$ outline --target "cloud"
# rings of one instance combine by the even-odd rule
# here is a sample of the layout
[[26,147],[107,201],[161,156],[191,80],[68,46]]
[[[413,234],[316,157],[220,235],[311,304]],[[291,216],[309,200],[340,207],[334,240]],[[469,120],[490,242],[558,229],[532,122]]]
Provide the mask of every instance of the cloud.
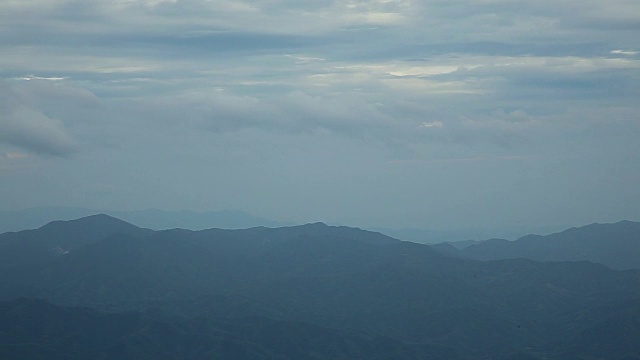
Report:
[[62,122],[58,120],[50,118],[41,113],[22,106],[17,106],[10,110],[5,108],[0,110],[4,113],[0,119],[0,142],[21,148],[41,154],[57,156],[65,156],[77,151],[77,143],[66,131]]
[[138,117],[143,119],[154,118],[154,122],[174,123],[179,119],[187,126],[205,129],[215,133],[232,132],[250,128],[271,132],[306,133],[322,130],[341,135],[358,137],[378,131],[388,126],[391,119],[374,104],[369,103],[367,97],[354,94],[343,94],[339,96],[315,95],[302,91],[295,91],[278,94],[265,94],[243,95],[228,91],[214,89],[193,94],[149,100],[130,101],[128,108],[134,110]]
[[49,116],[40,110],[28,96],[29,92],[24,92],[24,88],[12,86],[6,83],[0,83],[0,93],[3,97],[0,101],[0,143],[16,147],[39,154],[55,156],[66,156],[78,151],[78,143],[70,134],[61,120]]
[[444,126],[442,122],[440,121],[432,121],[430,122],[423,122],[421,125],[422,127],[427,128],[441,128]]
[[633,56],[638,54],[638,51],[624,50],[613,50],[609,52],[612,54],[616,54],[628,56]]
[[[638,26],[640,9],[634,0],[537,1],[497,0],[308,0],[142,0],[124,1],[36,0],[0,2],[0,118],[0,140],[5,163],[28,161],[9,154],[29,154],[28,162],[38,165],[49,161],[39,155],[66,156],[82,150],[83,156],[69,156],[59,170],[59,182],[89,167],[96,174],[83,188],[95,183],[114,184],[112,196],[104,196],[114,206],[135,197],[143,207],[173,191],[174,204],[188,207],[189,200],[208,207],[207,190],[224,188],[228,205],[240,200],[247,209],[261,206],[265,214],[277,213],[280,197],[289,197],[290,214],[298,211],[309,189],[298,184],[330,185],[314,199],[331,214],[345,210],[332,208],[331,193],[350,200],[353,213],[370,211],[356,205],[371,201],[370,194],[387,194],[388,214],[380,207],[380,218],[406,215],[421,224],[420,214],[441,216],[423,208],[434,197],[457,213],[449,199],[459,189],[477,188],[472,181],[482,178],[488,188],[498,191],[519,171],[534,163],[537,174],[584,156],[596,160],[579,163],[584,174],[593,174],[609,165],[632,173],[637,170],[640,69]],[[538,201],[555,182],[571,184],[570,175],[549,177],[547,189],[532,190],[531,199]],[[388,159],[415,163],[409,175],[397,167],[385,168]],[[468,205],[470,196],[483,197],[468,191],[457,203]],[[531,200],[516,191],[520,204]],[[142,166],[150,176],[132,172]],[[210,176],[198,188],[201,174]],[[323,177],[330,172],[341,181]],[[424,189],[444,189],[433,194]],[[40,195],[56,198],[45,190]],[[137,191],[126,190],[130,182]]]

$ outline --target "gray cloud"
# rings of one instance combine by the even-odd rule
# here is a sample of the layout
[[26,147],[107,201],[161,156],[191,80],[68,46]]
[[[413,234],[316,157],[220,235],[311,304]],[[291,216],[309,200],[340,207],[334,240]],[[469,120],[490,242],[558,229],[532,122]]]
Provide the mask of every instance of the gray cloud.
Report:
[[[509,223],[603,220],[627,194],[639,194],[631,182],[639,174],[638,121],[640,89],[640,8],[632,1],[475,1],[454,0],[298,1],[161,0],[107,1],[34,0],[27,2],[0,2],[0,60],[1,96],[0,140],[4,149],[20,148],[34,154],[62,156],[82,152],[56,163],[57,169],[44,170],[36,157],[0,157],[0,168],[27,164],[55,179],[51,185],[38,182],[35,175],[4,187],[22,190],[0,193],[20,206],[62,203],[92,207],[154,207],[204,209],[226,206],[258,211],[262,216],[316,220],[330,213],[333,220],[425,226],[426,220],[452,227],[459,221],[482,223],[495,213]],[[115,184],[108,195],[92,192],[96,184]],[[615,187],[621,190],[592,195],[599,186]],[[593,205],[601,206],[603,212],[576,211]],[[72,177],[82,170],[86,177]],[[619,180],[605,174],[619,173]],[[81,196],[71,189],[84,189]]]
[[58,120],[50,118],[43,114],[26,107],[20,106],[16,106],[11,109],[0,109],[4,113],[0,119],[0,143],[12,145],[30,151],[42,154],[58,156],[66,156],[76,151],[77,145],[73,138],[66,131],[62,122]]

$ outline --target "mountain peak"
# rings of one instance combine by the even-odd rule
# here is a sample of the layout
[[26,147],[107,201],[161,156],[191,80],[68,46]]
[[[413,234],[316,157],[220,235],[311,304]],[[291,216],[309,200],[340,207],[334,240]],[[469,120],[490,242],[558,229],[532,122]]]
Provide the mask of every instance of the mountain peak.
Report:
[[308,223],[303,225],[303,226],[310,227],[319,227],[317,228],[324,227],[328,227],[330,226],[323,222],[314,222],[312,223]]
[[43,226],[49,226],[52,224],[70,224],[93,223],[116,222],[127,223],[124,221],[119,219],[103,213],[96,214],[87,216],[72,220],[59,220],[53,221]]
[[78,239],[80,243],[95,242],[109,235],[117,233],[124,233],[132,235],[145,235],[153,231],[147,229],[141,228],[120,219],[104,214],[96,214],[73,220],[59,221],[53,221],[33,231],[37,233],[45,233],[49,239],[55,238],[61,240],[66,238],[71,239]]

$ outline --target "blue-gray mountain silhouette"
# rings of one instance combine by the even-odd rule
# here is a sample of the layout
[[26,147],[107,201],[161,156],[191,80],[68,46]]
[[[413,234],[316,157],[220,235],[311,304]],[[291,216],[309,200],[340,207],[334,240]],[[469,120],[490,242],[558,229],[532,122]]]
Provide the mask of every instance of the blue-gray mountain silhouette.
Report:
[[[149,231],[104,215],[49,225],[33,231],[3,234],[0,249],[9,249],[19,261],[0,264],[0,299],[15,303],[21,297],[38,298],[57,305],[51,314],[78,310],[61,309],[57,306],[91,308],[88,319],[120,313],[125,319],[145,317],[143,328],[153,334],[125,336],[131,354],[152,354],[165,346],[187,346],[181,336],[194,337],[193,347],[202,346],[196,339],[215,339],[218,329],[236,338],[236,354],[279,355],[272,358],[331,358],[331,354],[317,349],[319,343],[335,350],[335,358],[369,358],[378,351],[383,359],[421,358],[500,359],[591,359],[609,352],[608,359],[630,359],[639,354],[639,345],[631,339],[640,337],[640,275],[638,271],[619,271],[591,262],[539,262],[525,259],[477,261],[451,257],[424,245],[401,241],[376,233],[348,227],[334,227],[319,223],[283,228],[270,228]],[[11,351],[22,338],[17,328],[5,327],[10,338],[0,345],[1,351]],[[59,339],[47,337],[56,350],[61,340],[80,348],[83,341],[99,341],[92,337],[76,339],[71,335]],[[23,238],[37,249],[64,248],[50,256],[19,246]],[[190,358],[222,357],[223,350],[214,346]],[[50,335],[58,315],[40,318]],[[383,353],[374,346],[381,341],[394,351]],[[281,333],[298,333],[288,340],[271,333],[276,330]],[[211,333],[189,325],[200,320]],[[166,337],[155,338],[154,331],[165,331]],[[76,335],[82,327],[68,329]]]
[[525,258],[542,261],[590,261],[604,264],[615,269],[640,269],[640,223],[628,221],[623,221],[612,224],[594,224],[577,228],[572,228],[562,232],[545,236],[529,235],[514,241],[499,239],[488,240],[462,249],[460,254],[469,258],[481,260],[493,260],[502,259]]

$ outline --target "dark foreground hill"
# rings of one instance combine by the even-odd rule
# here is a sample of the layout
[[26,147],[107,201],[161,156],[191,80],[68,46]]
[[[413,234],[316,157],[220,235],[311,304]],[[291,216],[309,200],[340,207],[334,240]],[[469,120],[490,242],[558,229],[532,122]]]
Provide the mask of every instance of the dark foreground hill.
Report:
[[465,248],[460,251],[461,255],[472,259],[487,260],[526,258],[541,261],[590,261],[604,264],[614,269],[640,269],[640,223],[628,221],[623,221],[613,224],[594,224],[578,228],[572,228],[562,232],[545,236],[529,235],[514,241],[510,241],[499,239],[488,240]]
[[154,319],[138,312],[130,312],[114,314],[101,313],[84,308],[63,308],[41,301],[21,299],[13,301],[0,303],[0,359],[45,359],[50,360],[93,359],[97,360],[192,359],[264,360],[307,359],[319,360],[342,359],[382,359],[387,360],[420,359],[456,356],[449,351],[433,349],[425,345],[408,345],[390,338],[375,338],[301,323],[287,322],[257,317],[228,320],[198,319]]
[[[0,265],[0,297],[8,301],[23,296],[41,298],[58,305],[91,307],[88,318],[139,317],[128,339],[141,349],[164,352],[169,343],[152,337],[135,337],[159,326],[169,338],[199,339],[204,343],[178,343],[175,348],[206,349],[183,358],[225,357],[220,347],[205,347],[204,342],[215,344],[223,333],[233,337],[244,354],[258,354],[256,358],[338,358],[369,359],[382,358],[543,359],[638,359],[640,331],[640,277],[637,271],[618,271],[590,262],[565,262],[545,263],[522,259],[483,262],[447,257],[425,245],[399,241],[380,234],[347,227],[332,227],[320,223],[286,228],[257,228],[242,230],[172,230],[156,232],[125,227],[124,231],[108,232],[101,238],[76,239],[79,245],[53,257],[29,259],[29,250],[22,254],[11,239],[0,243],[26,260]],[[59,247],[59,237],[49,236],[46,226],[31,234],[42,249]],[[64,309],[36,302],[35,307],[46,306],[55,314],[90,310]],[[100,230],[105,223],[121,224],[116,219],[100,216],[94,226]],[[67,335],[69,346],[81,346],[76,335]],[[336,356],[317,350],[314,345],[329,349],[337,347]],[[86,218],[64,224],[85,226]],[[42,317],[44,326],[56,317]],[[17,330],[10,327],[4,334],[15,334]],[[99,345],[102,349],[112,346],[109,342]],[[194,328],[193,321],[208,329]],[[296,349],[295,354],[281,348]],[[12,306],[27,306],[13,301]]]

